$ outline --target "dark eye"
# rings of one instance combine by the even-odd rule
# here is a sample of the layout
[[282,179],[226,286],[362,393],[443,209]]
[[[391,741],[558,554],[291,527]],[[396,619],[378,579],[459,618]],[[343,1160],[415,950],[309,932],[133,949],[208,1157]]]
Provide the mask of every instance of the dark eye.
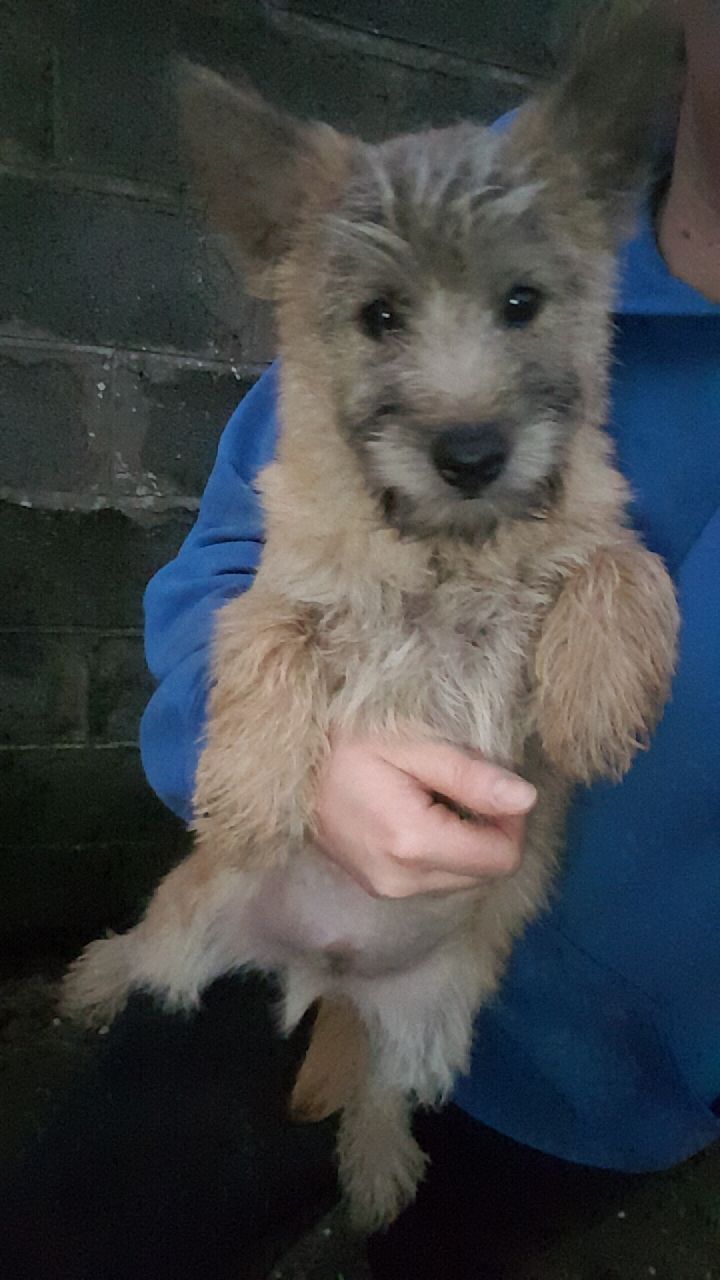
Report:
[[360,325],[367,336],[376,341],[380,341],[389,334],[396,332],[402,327],[402,320],[394,303],[385,296],[374,300],[363,307],[359,314]]
[[503,302],[502,317],[505,324],[511,327],[524,327],[533,321],[542,307],[544,299],[542,293],[537,289],[529,285],[517,284],[512,287]]

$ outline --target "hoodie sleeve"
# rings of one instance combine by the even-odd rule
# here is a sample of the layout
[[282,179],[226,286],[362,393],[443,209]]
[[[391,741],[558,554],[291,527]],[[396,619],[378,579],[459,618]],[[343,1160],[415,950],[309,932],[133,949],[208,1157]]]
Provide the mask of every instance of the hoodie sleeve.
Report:
[[159,571],[148,584],[144,600],[146,661],[158,685],[142,718],[140,736],[142,762],[148,781],[163,802],[186,822],[190,817],[195,772],[202,741],[209,677],[209,657],[214,615],[218,608],[251,585],[260,558],[263,541],[262,512],[253,482],[259,470],[272,459],[277,435],[276,403],[277,373],[272,366],[239,405],[222,435],[216,460],[200,505],[198,518],[175,559]]

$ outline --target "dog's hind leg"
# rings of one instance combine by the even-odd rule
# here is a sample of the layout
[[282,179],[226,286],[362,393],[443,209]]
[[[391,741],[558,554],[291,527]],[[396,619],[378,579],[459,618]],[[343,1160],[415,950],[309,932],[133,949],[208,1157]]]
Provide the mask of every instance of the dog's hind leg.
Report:
[[308,1049],[297,1076],[291,1098],[290,1108],[292,1117],[301,1121],[319,1121],[342,1109],[359,1085],[367,1070],[368,1060],[368,1038],[366,1029],[357,1011],[349,1001],[340,997],[325,996],[320,1001]]
[[456,1076],[468,1068],[474,1015],[478,1008],[496,989],[498,970],[487,948],[479,945],[470,927],[466,926],[464,933],[445,944],[415,966],[401,971],[372,978],[355,977],[345,987],[368,1030],[372,1067],[376,1075],[389,1088],[412,1094],[420,1104],[435,1105],[449,1094]]
[[341,1109],[337,1148],[340,1181],[355,1225],[368,1232],[390,1223],[413,1198],[427,1161],[411,1132],[412,1106],[402,1089],[390,1087],[383,1077],[382,1062],[372,1061],[368,1032],[356,1008],[345,998],[332,995],[321,999],[308,1051],[297,1078],[291,1100],[291,1115],[300,1121],[317,1121]]
[[367,1029],[369,1047],[368,1064],[363,1080],[343,1109],[338,1147],[341,1181],[349,1199],[353,1216],[359,1225],[372,1228],[392,1220],[413,1197],[427,1161],[411,1133],[412,1105],[438,1105],[448,1096],[456,1077],[469,1066],[474,1014],[481,1003],[496,990],[498,971],[492,956],[485,956],[469,931],[411,969],[377,978],[356,979],[347,988]]
[[62,1009],[70,1016],[90,1024],[109,1021],[120,1012],[133,990],[152,992],[167,1008],[189,1010],[196,1006],[203,989],[218,975],[239,967],[250,958],[242,955],[241,913],[250,893],[250,877],[220,864],[198,849],[167,875],[156,891],[141,922],[124,934],[107,936],[88,945],[70,969],[63,984]]
[[371,1073],[356,1090],[345,1106],[341,1118],[337,1146],[340,1181],[347,1198],[353,1223],[361,1230],[372,1231],[390,1223],[413,1200],[425,1170],[427,1159],[411,1133],[412,1108],[409,1099],[398,1090],[388,1089]]

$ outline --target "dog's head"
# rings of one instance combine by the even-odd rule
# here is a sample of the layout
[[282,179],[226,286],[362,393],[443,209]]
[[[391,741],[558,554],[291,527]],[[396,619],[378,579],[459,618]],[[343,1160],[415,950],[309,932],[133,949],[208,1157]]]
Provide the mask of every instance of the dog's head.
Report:
[[282,358],[306,363],[332,404],[333,426],[347,441],[383,519],[409,535],[444,533],[480,537],[502,520],[535,514],[557,493],[569,441],[581,423],[603,412],[613,252],[650,159],[661,91],[672,60],[671,33],[642,24],[633,36],[623,31],[587,54],[561,82],[523,107],[503,132],[466,124],[368,145],[322,126],[298,123],[205,70],[185,66],[181,76],[185,126],[212,223],[230,240],[242,259],[251,289],[278,302]]

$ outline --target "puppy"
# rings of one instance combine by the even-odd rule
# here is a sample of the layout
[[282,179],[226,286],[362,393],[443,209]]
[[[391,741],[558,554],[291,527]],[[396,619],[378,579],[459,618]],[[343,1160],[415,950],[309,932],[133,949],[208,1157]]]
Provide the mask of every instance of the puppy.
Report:
[[[279,333],[281,434],[276,459],[260,477],[268,540],[253,588],[218,612],[206,741],[196,777],[194,852],[162,881],[137,927],[89,945],[66,978],[65,1006],[85,1018],[111,1019],[134,989],[152,992],[169,1008],[192,1010],[213,978],[235,969],[274,973],[283,991],[280,1027],[287,1033],[320,1000],[314,1038],[295,1091],[295,1108],[310,1117],[341,1107],[338,1148],[341,1179],[358,1222],[369,1229],[392,1219],[413,1196],[425,1160],[410,1132],[411,1107],[442,1102],[469,1061],[474,1014],[496,993],[513,941],[546,903],[562,844],[563,813],[571,784],[622,775],[659,716],[673,668],[677,623],[674,593],[661,561],[642,547],[626,522],[627,487],[613,466],[605,421],[614,249],[648,168],[661,81],[668,74],[670,36],[642,27],[636,40],[626,30],[589,51],[556,85],[523,107],[503,133],[468,123],[369,146],[324,126],[298,123],[207,71],[186,66],[181,76],[185,125],[211,221],[240,256],[251,288],[275,301]],[[314,846],[316,784],[333,728],[454,744],[526,776],[539,790],[521,863],[512,877],[452,894],[373,899]]]

